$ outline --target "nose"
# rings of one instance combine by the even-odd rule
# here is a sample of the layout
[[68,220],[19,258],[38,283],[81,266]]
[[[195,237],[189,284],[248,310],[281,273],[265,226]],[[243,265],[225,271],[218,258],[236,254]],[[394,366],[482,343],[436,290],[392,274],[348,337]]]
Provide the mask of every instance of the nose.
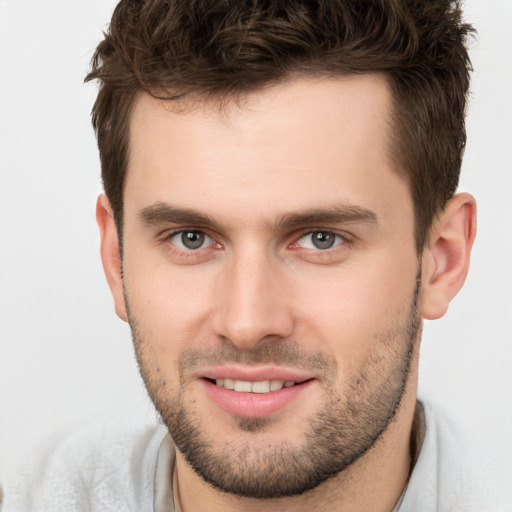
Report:
[[290,336],[294,328],[294,319],[292,309],[292,290],[285,284],[286,278],[280,263],[261,251],[255,250],[231,258],[225,269],[222,282],[219,286],[213,323],[216,335],[232,343],[242,350],[250,350],[262,342],[271,339],[283,339]]

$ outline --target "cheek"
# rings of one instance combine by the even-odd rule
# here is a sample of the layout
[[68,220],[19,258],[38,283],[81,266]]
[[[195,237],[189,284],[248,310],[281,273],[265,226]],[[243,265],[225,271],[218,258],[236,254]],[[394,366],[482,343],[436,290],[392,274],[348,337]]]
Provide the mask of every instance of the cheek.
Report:
[[216,285],[211,275],[206,269],[173,267],[160,262],[154,263],[134,257],[125,262],[124,282],[131,315],[137,322],[145,340],[151,344],[155,352],[168,353],[178,353],[190,344],[191,340],[205,338],[205,328],[209,314],[208,305],[213,303]]
[[[413,299],[416,282],[417,266],[415,258],[382,258],[374,258],[373,264],[351,265],[331,273],[329,277],[305,279],[300,290],[295,291],[301,302],[296,308],[301,311],[303,329],[302,338],[307,339],[316,338],[330,354],[336,358],[340,367],[356,364],[367,359],[384,332],[394,328],[408,317]],[[317,285],[325,282],[324,286]]]

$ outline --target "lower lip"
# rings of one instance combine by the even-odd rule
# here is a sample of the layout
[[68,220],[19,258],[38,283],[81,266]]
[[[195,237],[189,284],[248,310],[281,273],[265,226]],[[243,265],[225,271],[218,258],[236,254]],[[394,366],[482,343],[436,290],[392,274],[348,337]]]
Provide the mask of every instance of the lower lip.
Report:
[[229,413],[236,416],[250,418],[259,418],[271,415],[279,411],[296,399],[314,384],[314,380],[310,380],[293,386],[276,391],[261,394],[255,393],[239,392],[221,387],[206,379],[202,379],[202,383],[207,394],[220,408]]

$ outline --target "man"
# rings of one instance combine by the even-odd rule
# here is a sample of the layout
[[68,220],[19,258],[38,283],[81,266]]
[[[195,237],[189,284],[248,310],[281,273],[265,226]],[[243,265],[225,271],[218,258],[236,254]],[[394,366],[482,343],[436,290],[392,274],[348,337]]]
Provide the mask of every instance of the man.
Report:
[[462,23],[459,3],[443,1],[208,2],[123,0],[115,10],[108,33],[97,49],[89,79],[101,82],[92,118],[98,137],[105,191],[96,204],[103,264],[119,316],[130,324],[141,374],[165,427],[110,430],[96,424],[60,442],[34,471],[37,481],[5,498],[5,510],[208,510],[465,511],[502,510],[492,481],[433,407],[417,402],[416,393],[422,318],[440,318],[464,282],[475,232],[475,202],[469,194],[455,194],[465,141],[464,116],[470,64],[464,44],[472,28]]

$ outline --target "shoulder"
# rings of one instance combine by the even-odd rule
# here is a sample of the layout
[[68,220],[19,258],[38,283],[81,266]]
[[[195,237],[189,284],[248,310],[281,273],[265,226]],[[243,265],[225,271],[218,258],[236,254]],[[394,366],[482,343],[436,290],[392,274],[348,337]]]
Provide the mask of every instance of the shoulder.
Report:
[[452,422],[445,413],[427,402],[422,402],[425,422],[425,435],[419,456],[410,478],[400,512],[481,512],[485,510],[496,512],[512,512],[512,502],[505,495],[505,487],[504,477],[483,453],[476,442],[468,437],[460,427]]
[[167,432],[165,428],[156,422],[136,423],[121,417],[95,420],[70,431],[53,436],[42,444],[6,475],[4,486],[4,500],[2,512],[98,511],[102,512],[152,510],[154,476],[159,447]]

